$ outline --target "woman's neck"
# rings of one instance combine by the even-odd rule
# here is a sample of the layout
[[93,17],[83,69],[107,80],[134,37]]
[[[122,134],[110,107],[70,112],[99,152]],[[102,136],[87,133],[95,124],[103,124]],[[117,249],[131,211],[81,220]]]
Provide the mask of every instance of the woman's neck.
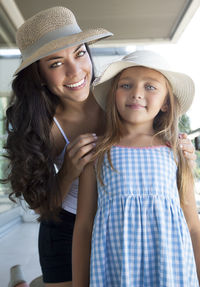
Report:
[[91,109],[94,109],[97,104],[92,94],[90,93],[88,97],[85,101],[81,102],[65,101],[64,101],[58,106],[56,110],[56,114],[58,117],[65,118],[70,118],[70,119],[82,117],[84,116],[85,117]]
[[93,95],[91,93],[87,100],[83,103],[77,103],[70,105],[59,106],[56,111],[55,116],[58,121],[62,127],[65,133],[70,141],[82,134],[89,133],[95,133],[98,135],[102,135],[104,131],[105,125],[105,114],[96,101]]

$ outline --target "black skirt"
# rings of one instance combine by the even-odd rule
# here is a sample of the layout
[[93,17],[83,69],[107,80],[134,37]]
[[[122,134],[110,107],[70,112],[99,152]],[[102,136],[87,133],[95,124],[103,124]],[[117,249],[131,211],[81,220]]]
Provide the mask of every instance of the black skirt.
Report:
[[43,275],[43,279],[44,283],[55,283],[72,281],[72,242],[73,230],[76,216],[73,214],[62,209],[60,216],[61,221],[57,222],[48,221],[44,221],[40,223],[39,237],[39,253],[40,263]]

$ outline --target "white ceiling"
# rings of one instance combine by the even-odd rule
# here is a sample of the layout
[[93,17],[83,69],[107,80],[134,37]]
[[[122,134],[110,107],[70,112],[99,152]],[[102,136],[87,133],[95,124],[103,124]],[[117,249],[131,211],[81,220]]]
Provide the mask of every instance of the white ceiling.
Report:
[[77,17],[79,24],[82,28],[95,27],[103,27],[113,32],[115,36],[101,42],[97,45],[109,45],[113,46],[117,45],[132,44],[147,42],[164,42],[162,41],[171,42],[176,41],[180,36],[196,11],[200,4],[200,0],[113,0],[67,0],[63,1],[55,0],[0,0],[0,25],[0,45],[14,46],[15,33],[18,26],[22,24],[24,20],[30,17],[41,10],[55,6],[65,6],[71,9]]

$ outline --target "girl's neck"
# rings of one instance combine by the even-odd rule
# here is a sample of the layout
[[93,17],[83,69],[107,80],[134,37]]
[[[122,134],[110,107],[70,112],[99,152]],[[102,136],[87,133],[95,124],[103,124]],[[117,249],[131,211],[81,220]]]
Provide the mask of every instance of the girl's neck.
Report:
[[165,144],[163,140],[158,136],[156,136],[156,132],[151,128],[144,129],[142,130],[141,128],[138,128],[130,130],[125,130],[118,144],[120,145],[127,146],[141,147],[150,146],[156,146]]

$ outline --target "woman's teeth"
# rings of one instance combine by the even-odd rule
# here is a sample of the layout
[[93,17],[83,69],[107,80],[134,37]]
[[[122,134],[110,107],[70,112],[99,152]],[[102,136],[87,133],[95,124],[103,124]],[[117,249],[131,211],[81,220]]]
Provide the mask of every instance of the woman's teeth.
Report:
[[80,86],[84,83],[85,79],[82,79],[82,80],[74,84],[73,84],[65,85],[70,88],[74,88]]

